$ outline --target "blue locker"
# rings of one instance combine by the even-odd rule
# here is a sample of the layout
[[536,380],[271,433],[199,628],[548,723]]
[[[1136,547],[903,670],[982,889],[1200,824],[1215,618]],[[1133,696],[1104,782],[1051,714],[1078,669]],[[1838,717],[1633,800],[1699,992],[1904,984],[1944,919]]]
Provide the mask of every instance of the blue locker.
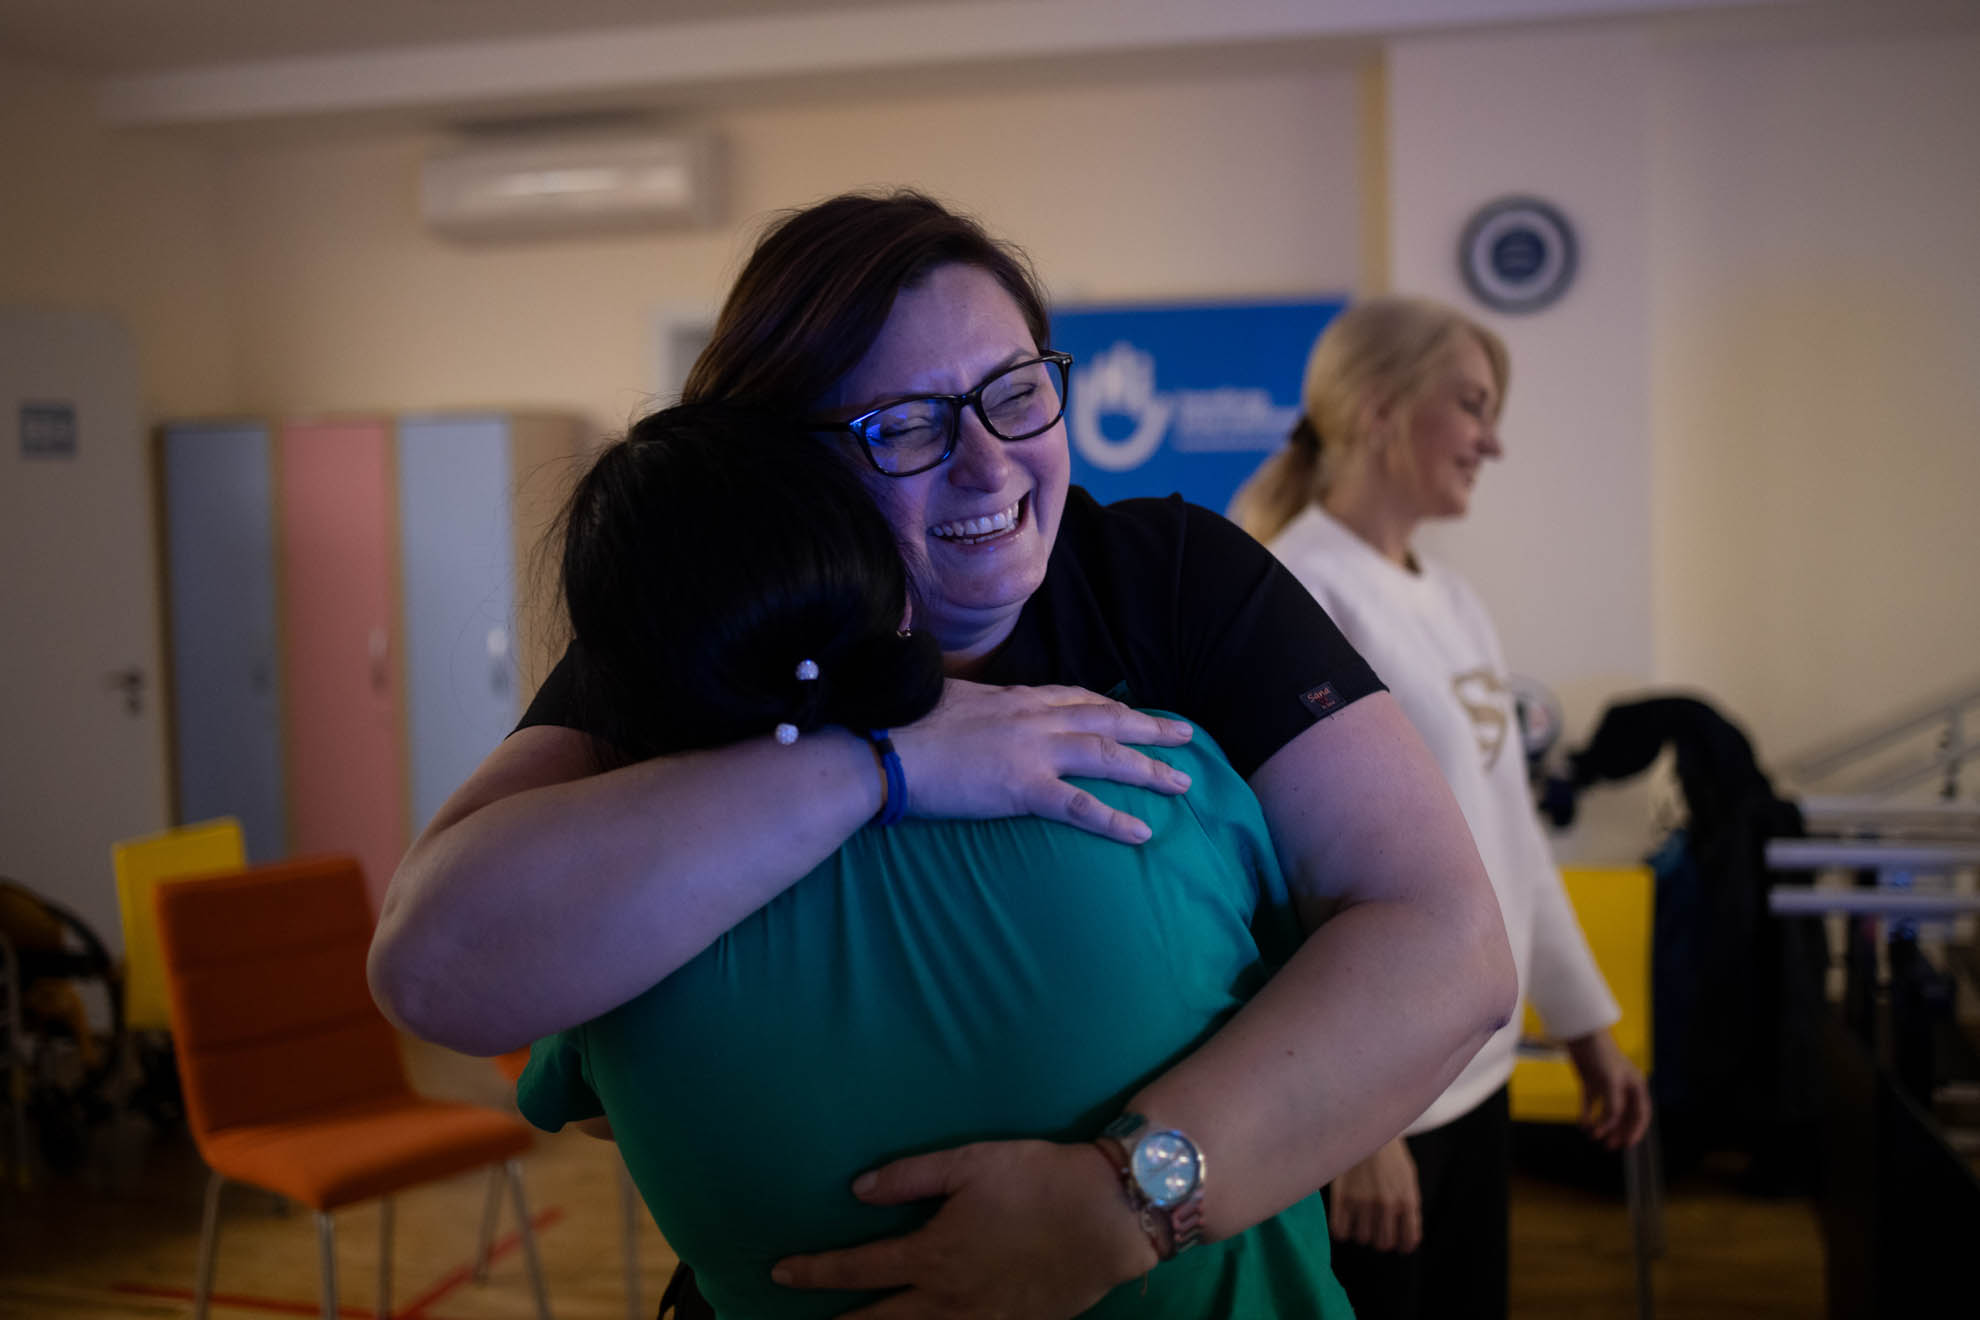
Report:
[[257,423],[183,423],[164,428],[162,462],[166,501],[169,600],[179,821],[188,823],[228,814],[241,819],[250,860],[257,863],[276,860],[288,853],[273,557],[273,514],[268,427]]
[[398,493],[412,819],[414,832],[422,830],[448,796],[513,727],[519,715],[515,541],[512,510],[512,423],[503,416],[402,417],[398,437]]

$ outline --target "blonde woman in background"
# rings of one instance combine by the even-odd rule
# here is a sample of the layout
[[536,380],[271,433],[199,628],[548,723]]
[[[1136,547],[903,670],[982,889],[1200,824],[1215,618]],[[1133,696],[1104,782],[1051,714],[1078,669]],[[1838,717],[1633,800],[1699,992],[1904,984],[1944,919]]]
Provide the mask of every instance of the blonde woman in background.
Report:
[[[1619,1014],[1577,924],[1533,809],[1499,640],[1478,597],[1453,572],[1413,551],[1411,537],[1424,519],[1463,517],[1482,466],[1504,453],[1496,430],[1510,374],[1506,348],[1497,336],[1445,306],[1417,298],[1376,298],[1351,307],[1329,326],[1311,353],[1303,387],[1303,418],[1286,445],[1256,472],[1234,499],[1231,517],[1273,551],[1311,592],[1387,683],[1435,755],[1470,825],[1502,908],[1522,987],[1555,1037],[1564,1040],[1583,1087],[1583,1127],[1597,1140],[1615,1149],[1641,1140],[1649,1119],[1648,1087],[1607,1030]],[[1504,1316],[1507,1303],[1509,1132],[1507,1092],[1521,1018],[1517,1012],[1408,1131],[1338,1177],[1330,1189],[1336,1268],[1359,1317]]]

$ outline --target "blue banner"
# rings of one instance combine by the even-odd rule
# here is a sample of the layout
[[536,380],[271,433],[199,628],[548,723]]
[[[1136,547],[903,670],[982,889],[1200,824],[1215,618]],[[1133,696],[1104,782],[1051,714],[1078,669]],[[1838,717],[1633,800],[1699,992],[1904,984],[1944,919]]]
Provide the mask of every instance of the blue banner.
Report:
[[1284,440],[1300,414],[1299,396],[1306,358],[1321,329],[1345,306],[1345,300],[1054,308],[1052,346],[1075,355],[1067,421],[1073,480],[1104,503],[1131,496],[1180,493],[1188,500],[1222,513],[1241,482]]

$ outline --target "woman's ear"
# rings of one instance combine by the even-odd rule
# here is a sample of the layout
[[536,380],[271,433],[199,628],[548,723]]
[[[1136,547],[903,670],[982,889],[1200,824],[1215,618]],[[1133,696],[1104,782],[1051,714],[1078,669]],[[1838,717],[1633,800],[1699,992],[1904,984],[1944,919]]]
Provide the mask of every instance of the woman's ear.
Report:
[[1365,403],[1358,416],[1359,438],[1370,456],[1378,454],[1388,447],[1400,410],[1400,403],[1394,396]]

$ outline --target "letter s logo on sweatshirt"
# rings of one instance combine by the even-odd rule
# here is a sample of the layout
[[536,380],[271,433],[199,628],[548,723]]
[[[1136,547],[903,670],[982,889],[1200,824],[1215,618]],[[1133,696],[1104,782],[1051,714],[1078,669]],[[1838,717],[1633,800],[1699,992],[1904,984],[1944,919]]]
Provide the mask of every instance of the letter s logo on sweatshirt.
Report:
[[1479,669],[1455,675],[1452,680],[1453,695],[1470,716],[1486,771],[1492,770],[1504,748],[1511,724],[1507,691],[1499,677],[1489,669]]

